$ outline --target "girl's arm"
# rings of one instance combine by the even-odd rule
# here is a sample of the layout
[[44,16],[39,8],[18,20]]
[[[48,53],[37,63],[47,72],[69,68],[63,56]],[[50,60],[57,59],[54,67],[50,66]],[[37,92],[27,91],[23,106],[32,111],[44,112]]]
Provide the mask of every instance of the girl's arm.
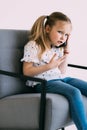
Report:
[[44,72],[50,69],[50,68],[49,64],[47,64],[40,66],[34,66],[33,62],[24,62],[23,65],[23,71],[24,75],[33,76]]
[[63,62],[64,62],[65,58],[65,56],[62,57],[57,60],[55,59],[56,55],[55,53],[54,55],[50,61],[50,62],[44,65],[38,66],[34,66],[33,62],[24,62],[23,65],[23,71],[24,75],[33,76],[37,75],[44,72],[57,67]]

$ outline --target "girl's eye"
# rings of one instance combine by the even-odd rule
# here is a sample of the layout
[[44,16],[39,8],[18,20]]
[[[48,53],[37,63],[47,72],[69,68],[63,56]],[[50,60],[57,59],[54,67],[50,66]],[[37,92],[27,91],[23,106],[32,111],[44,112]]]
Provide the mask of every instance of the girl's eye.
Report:
[[62,31],[58,31],[58,33],[62,34]]
[[68,34],[64,34],[62,31],[58,31],[59,34],[64,35],[66,36],[64,37],[68,37],[69,35]]

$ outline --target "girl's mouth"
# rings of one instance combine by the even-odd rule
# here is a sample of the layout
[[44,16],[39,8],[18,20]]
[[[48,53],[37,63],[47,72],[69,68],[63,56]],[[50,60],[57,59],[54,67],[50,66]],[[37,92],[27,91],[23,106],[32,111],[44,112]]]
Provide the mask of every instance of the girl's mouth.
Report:
[[63,42],[62,41],[58,41],[57,44],[57,46],[59,46],[63,44]]

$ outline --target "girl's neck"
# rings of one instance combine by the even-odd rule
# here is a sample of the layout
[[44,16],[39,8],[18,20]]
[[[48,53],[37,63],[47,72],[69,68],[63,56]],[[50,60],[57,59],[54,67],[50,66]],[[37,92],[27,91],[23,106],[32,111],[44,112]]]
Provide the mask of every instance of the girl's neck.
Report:
[[50,40],[47,40],[46,43],[48,49],[51,49],[53,45],[52,44]]

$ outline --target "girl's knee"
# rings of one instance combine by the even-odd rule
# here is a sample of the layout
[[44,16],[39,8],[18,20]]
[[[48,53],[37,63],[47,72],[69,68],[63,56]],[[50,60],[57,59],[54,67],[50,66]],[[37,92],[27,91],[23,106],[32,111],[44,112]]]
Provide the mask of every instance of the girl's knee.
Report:
[[74,98],[75,97],[80,97],[81,95],[81,93],[79,89],[75,88],[74,87],[71,91],[70,95]]

